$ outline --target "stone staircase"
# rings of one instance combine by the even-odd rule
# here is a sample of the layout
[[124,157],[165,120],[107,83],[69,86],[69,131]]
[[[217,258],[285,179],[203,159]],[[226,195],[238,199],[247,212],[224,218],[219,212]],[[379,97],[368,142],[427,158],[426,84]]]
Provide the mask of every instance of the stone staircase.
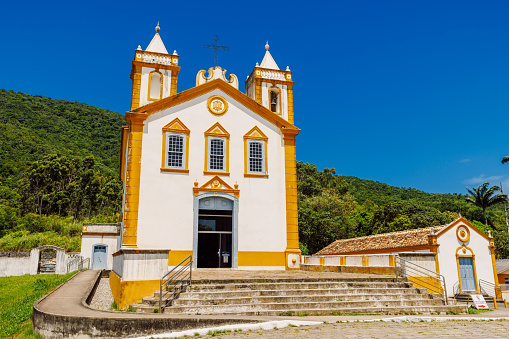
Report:
[[[164,312],[168,314],[203,314],[284,316],[295,315],[316,315],[329,314],[334,315],[357,314],[410,314],[448,312],[446,311],[464,312],[465,307],[457,305],[446,305],[443,299],[427,293],[425,289],[414,288],[409,282],[395,282],[393,278],[381,278],[363,278],[334,280],[325,278],[281,279],[218,280],[197,281],[170,306],[165,308]],[[139,312],[158,312],[159,292],[156,292],[153,297],[144,298],[142,304],[131,305]]]

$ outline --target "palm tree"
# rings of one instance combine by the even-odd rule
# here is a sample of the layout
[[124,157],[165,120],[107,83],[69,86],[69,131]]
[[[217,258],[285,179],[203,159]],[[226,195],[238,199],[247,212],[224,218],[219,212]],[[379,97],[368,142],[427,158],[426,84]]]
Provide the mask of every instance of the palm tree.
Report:
[[505,162],[509,162],[509,156],[505,156],[502,160],[502,164],[507,163]]
[[471,203],[483,209],[483,216],[485,220],[485,224],[488,225],[487,221],[486,210],[490,206],[498,204],[507,202],[509,197],[505,194],[494,195],[495,192],[500,191],[500,187],[496,186],[488,187],[490,183],[486,182],[478,187],[471,190],[467,188],[467,190],[471,195],[466,198],[467,202]]

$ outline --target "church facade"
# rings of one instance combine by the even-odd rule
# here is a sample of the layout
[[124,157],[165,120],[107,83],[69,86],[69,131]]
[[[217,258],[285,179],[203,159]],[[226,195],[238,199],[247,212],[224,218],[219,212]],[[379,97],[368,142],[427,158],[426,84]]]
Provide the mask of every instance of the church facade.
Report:
[[128,125],[122,129],[122,147],[120,175],[124,184],[121,236],[121,247],[113,256],[113,267],[110,282],[117,305],[124,308],[157,290],[160,277],[191,254],[194,268],[273,269],[298,269],[300,261],[298,238],[295,139],[300,130],[294,125],[293,110],[293,83],[291,70],[280,70],[270,53],[268,44],[261,64],[257,64],[246,80],[246,94],[239,91],[237,77],[218,66],[197,72],[196,87],[177,93],[179,57],[176,51],[169,55],[164,45],[157,26],[155,35],[146,50],[137,47],[130,76],[133,82],[131,109],[125,116]]

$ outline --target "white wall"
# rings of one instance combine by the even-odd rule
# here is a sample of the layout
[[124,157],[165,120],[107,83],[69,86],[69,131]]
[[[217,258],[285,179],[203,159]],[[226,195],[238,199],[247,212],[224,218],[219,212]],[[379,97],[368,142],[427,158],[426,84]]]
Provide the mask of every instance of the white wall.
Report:
[[[155,101],[148,101],[148,92],[149,76],[150,72],[154,71],[154,68],[142,67],[141,77],[140,100],[140,107]],[[166,70],[160,69],[159,71],[163,76],[163,91],[162,98],[170,96],[171,78],[171,70]]]
[[25,257],[0,257],[0,277],[14,276],[18,276],[28,274],[30,274],[30,256]]
[[[239,251],[284,251],[286,247],[286,211],[284,147],[281,133],[278,128],[238,103],[220,90],[217,89],[200,97],[151,115],[146,121],[144,126],[138,219],[138,247],[159,249],[166,248],[173,250],[192,250],[193,240],[193,187],[196,179],[200,187],[214,176],[204,174],[205,145],[204,132],[218,121],[230,134],[229,159],[230,176],[220,177],[231,186],[238,182],[240,191],[239,204],[239,235],[238,239]],[[162,127],[178,117],[190,129],[189,152],[189,173],[169,173],[160,171],[162,154]],[[244,178],[244,134],[257,125],[268,138],[268,170],[269,178]],[[215,116],[207,110],[207,99],[213,95],[221,95],[228,101],[229,110],[223,116]]]
[[113,266],[112,254],[119,250],[119,246],[120,236],[113,236],[109,235],[107,236],[103,236],[93,235],[95,236],[87,235],[83,235],[81,243],[81,253],[80,253],[83,258],[90,258],[90,268],[94,267],[93,266],[92,258],[93,246],[96,245],[107,245],[107,264],[106,269],[111,270]]
[[[463,225],[468,226],[461,222],[461,223],[450,228],[446,233],[442,234],[438,237],[438,253],[440,273],[446,277],[448,295],[453,295],[453,285],[459,281],[458,271],[458,267],[456,259],[456,251],[463,243],[459,241],[456,235],[456,230],[459,225]],[[475,255],[475,261],[477,276],[476,285],[479,279],[485,280],[494,284],[494,275],[491,257],[491,253],[489,249],[489,242],[470,227],[470,240],[464,244],[471,249]]]

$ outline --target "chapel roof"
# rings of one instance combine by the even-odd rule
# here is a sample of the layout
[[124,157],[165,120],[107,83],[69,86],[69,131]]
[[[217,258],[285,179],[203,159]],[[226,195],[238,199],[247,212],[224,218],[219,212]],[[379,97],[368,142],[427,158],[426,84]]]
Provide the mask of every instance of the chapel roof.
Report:
[[158,23],[156,27],[156,33],[145,51],[150,52],[165,54],[169,54],[168,53],[161,38],[159,34],[160,28]]
[[509,259],[497,259],[496,261],[496,265],[497,273],[500,274],[509,269]]
[[415,246],[428,245],[428,235],[430,235],[432,230],[435,234],[448,225],[440,225],[442,226],[437,226],[387,233],[348,239],[337,240],[316,253],[315,255],[333,255],[358,252],[378,250],[393,249]]
[[220,79],[215,79],[208,82],[176,94],[148,104],[139,107],[130,112],[126,112],[126,117],[133,114],[136,115],[145,114],[142,120],[154,113],[182,103],[210,92],[215,89],[219,89],[227,95],[231,96],[235,100],[263,118],[274,124],[283,130],[283,134],[288,133],[296,135],[301,130],[277,114],[271,111],[226,82]]
[[260,67],[270,69],[276,70],[280,70],[278,66],[275,61],[271,55],[269,51],[269,47],[268,40],[265,46],[266,52],[263,59],[261,64]]

